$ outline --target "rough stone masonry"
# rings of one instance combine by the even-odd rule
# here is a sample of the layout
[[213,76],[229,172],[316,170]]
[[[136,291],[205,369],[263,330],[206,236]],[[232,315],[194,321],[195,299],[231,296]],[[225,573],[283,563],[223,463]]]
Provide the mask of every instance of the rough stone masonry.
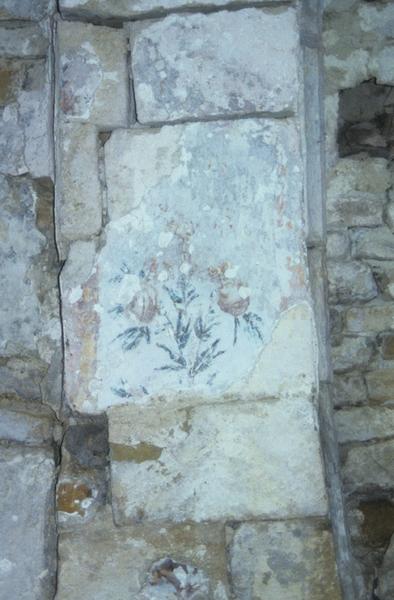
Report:
[[[357,493],[393,485],[385,467],[373,470],[372,463],[392,456],[392,420],[388,402],[378,409],[355,395],[365,393],[364,370],[378,346],[381,356],[368,372],[369,395],[389,396],[390,372],[381,361],[392,358],[390,289],[393,217],[385,195],[391,186],[386,155],[365,156],[359,123],[334,111],[339,102],[352,114],[342,90],[356,84],[337,80],[343,54],[326,59],[327,152],[330,177],[326,211],[322,84],[322,40],[328,50],[342,34],[338,3],[327,2],[324,38],[321,31],[323,6],[312,0],[0,0],[0,247],[1,251],[0,366],[0,600],[271,600],[367,600],[376,584],[370,563],[360,566],[353,525],[348,536],[348,520],[371,499]],[[390,4],[359,2],[371,65],[358,83],[373,76],[390,85],[384,49],[370,50],[391,12]],[[390,600],[390,568],[379,579],[379,600]],[[328,299],[334,310],[330,322],[335,335],[328,337]],[[391,516],[391,496],[378,497]],[[342,500],[341,457],[347,504]],[[354,137],[363,155],[352,156]],[[346,148],[344,158],[337,159],[337,146]],[[330,228],[326,241],[326,212]]]

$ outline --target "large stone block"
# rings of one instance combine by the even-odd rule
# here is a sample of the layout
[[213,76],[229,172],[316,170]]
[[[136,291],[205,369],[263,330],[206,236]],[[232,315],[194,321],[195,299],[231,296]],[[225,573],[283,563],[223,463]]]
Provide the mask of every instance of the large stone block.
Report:
[[299,598],[303,600],[340,600],[342,597],[339,585],[332,539],[332,536],[324,522],[317,520],[291,520],[293,521],[252,522],[241,524],[233,530],[228,526],[227,533],[229,541],[229,555],[233,586],[237,600],[294,600]]
[[346,491],[350,493],[359,492],[370,492],[371,490],[384,492],[389,491],[394,489],[394,441],[392,440],[378,442],[370,445],[351,447],[348,452],[346,458],[343,468],[343,479]]
[[125,34],[122,30],[82,23],[57,21],[57,45],[59,77],[58,86],[58,105],[59,117],[66,121],[89,123],[104,128],[126,127],[128,122],[129,99],[127,65],[127,42]]
[[19,401],[13,396],[0,398],[0,439],[9,442],[14,442],[21,443],[32,446],[50,445],[54,439],[59,437],[59,431],[55,424],[54,414],[49,408],[41,404],[32,404],[26,401]]
[[177,598],[200,598],[216,600],[229,600],[230,596],[228,588],[224,533],[224,527],[220,524],[190,524],[158,527],[141,525],[121,529],[114,526],[110,515],[106,517],[101,516],[97,521],[77,531],[61,534],[59,542],[60,563],[57,600],[73,600],[78,597],[100,600],[114,599],[119,600],[151,600],[156,599],[171,600]]
[[60,403],[60,388],[61,366],[59,360],[61,341],[57,285],[58,267],[53,228],[53,192],[50,180],[32,180],[27,177],[1,177],[0,181],[1,215],[0,250],[1,263],[0,294],[2,299],[0,313],[0,393],[12,393],[27,399],[48,401],[55,404]]
[[38,24],[28,24],[24,23],[17,26],[9,23],[0,27],[0,56],[5,57],[19,57],[23,58],[30,57],[45,57],[46,53],[48,49],[49,41],[41,28]]
[[336,412],[335,417],[336,428],[338,433],[338,440],[340,443],[355,442],[361,442],[392,437],[394,429],[394,410],[390,408],[365,406],[363,407],[352,407],[348,409],[343,409]]
[[208,15],[172,15],[160,21],[133,24],[131,30],[132,73],[136,101],[137,119],[143,123],[155,123],[183,119],[268,112],[275,113],[287,113],[296,110],[299,91],[298,70],[299,49],[296,12],[291,8],[273,13],[255,9],[248,9],[231,12],[219,12]]
[[247,119],[229,122],[197,123],[164,127],[157,130],[116,130],[105,145],[109,223],[105,231],[105,242],[96,256],[85,261],[91,270],[69,281],[67,269],[62,274],[66,344],[66,393],[69,402],[81,411],[98,412],[112,405],[127,402],[145,402],[158,397],[191,396],[205,401],[223,398],[223,394],[256,397],[284,394],[310,394],[315,382],[316,358],[314,354],[315,335],[307,282],[302,219],[301,168],[298,133],[291,122]]
[[11,20],[15,19],[22,20],[32,20],[37,21],[49,16],[55,10],[55,0],[7,0],[0,0],[0,20]]
[[[63,14],[83,18],[104,18],[127,19],[131,17],[146,15],[162,15],[169,11],[184,9],[196,9],[220,7],[224,7],[234,5],[234,0],[60,0],[59,7]],[[271,4],[274,5],[282,0],[242,0],[242,5],[264,5]]]
[[43,450],[12,448],[0,448],[0,476],[2,483],[0,487],[0,527],[2,542],[0,552],[0,596],[3,600],[14,598],[20,600],[49,600],[53,598],[55,583],[56,542],[53,511],[54,501],[53,494],[55,470],[53,458],[50,453]]
[[325,514],[327,507],[314,408],[304,397],[278,401],[238,402],[196,406],[179,409],[138,408],[131,406],[119,407],[109,410],[109,425],[113,509],[116,522],[120,524],[142,521],[199,521],[228,519],[277,518]]
[[16,61],[4,59],[0,61],[0,79],[1,83],[0,104],[0,172],[4,174],[19,175],[29,173],[34,177],[40,177],[51,176],[53,168],[51,137],[51,122],[52,108],[48,65],[45,60],[34,60]]
[[367,389],[365,379],[361,373],[347,373],[343,374],[336,374],[333,379],[333,399],[335,408],[341,407],[362,405],[367,403],[368,397]]
[[394,260],[394,234],[386,227],[379,228],[367,228],[353,229],[351,233],[352,247],[352,253],[355,258],[365,259],[390,260]]

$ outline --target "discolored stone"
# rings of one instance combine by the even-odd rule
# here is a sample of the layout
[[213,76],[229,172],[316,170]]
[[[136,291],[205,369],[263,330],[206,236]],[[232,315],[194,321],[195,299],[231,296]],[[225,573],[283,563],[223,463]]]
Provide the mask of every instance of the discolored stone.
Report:
[[343,304],[355,302],[366,302],[376,297],[378,293],[376,284],[373,277],[371,269],[368,265],[355,261],[344,261],[338,262],[332,261],[328,261],[327,265],[329,288],[329,300],[333,303],[341,303]]
[[354,406],[367,403],[368,398],[367,389],[364,377],[361,373],[347,373],[343,374],[335,374],[333,381],[333,399],[335,407],[339,407]]
[[389,368],[387,369],[382,369],[373,371],[366,373],[366,382],[370,399],[375,402],[389,404],[394,404],[394,369]]
[[143,123],[153,123],[192,118],[247,114],[262,112],[284,113],[296,110],[298,89],[298,75],[297,60],[299,53],[296,13],[291,7],[286,10],[271,13],[255,9],[247,9],[231,12],[217,12],[207,15],[171,15],[160,21],[133,24],[131,28],[131,67],[136,101],[137,119]]
[[382,334],[379,338],[378,342],[381,353],[383,358],[389,360],[394,360],[394,334]]
[[352,333],[359,333],[363,334],[374,333],[379,333],[386,330],[390,330],[394,328],[394,306],[390,303],[378,303],[360,307],[355,307],[349,308],[346,312],[346,326],[348,331]]
[[343,468],[343,478],[345,489],[348,493],[379,491],[389,491],[394,489],[394,440],[387,440],[364,446],[357,446],[350,448],[347,454]]
[[31,20],[38,21],[50,15],[55,10],[55,1],[53,0],[5,0],[0,0],[0,20],[11,20],[15,19],[26,20]]
[[355,229],[351,231],[352,249],[352,253],[355,258],[363,259],[394,260],[394,234],[386,227],[380,228],[367,228]]
[[234,590],[238,600],[248,600],[252,598],[268,600],[293,600],[298,597],[307,600],[338,600],[342,597],[338,579],[332,537],[323,522],[310,520],[293,520],[291,521],[253,522],[241,524],[233,530],[228,526],[227,531],[230,565]]
[[384,557],[383,563],[379,569],[378,578],[378,585],[377,592],[379,595],[378,597],[382,600],[389,600],[393,597],[394,591],[394,536],[393,536]]
[[362,530],[362,534],[368,546],[374,548],[387,547],[391,537],[394,532],[394,504],[388,500],[380,499],[375,499],[360,501],[358,508],[361,512],[363,516]]
[[356,337],[344,336],[339,345],[332,347],[332,359],[334,371],[337,373],[343,373],[350,370],[360,368],[364,368],[368,365],[373,353],[374,346],[370,339],[365,337]]
[[350,251],[350,240],[349,235],[346,229],[341,231],[337,231],[329,232],[327,236],[327,257],[330,259],[342,259],[348,256]]
[[58,438],[60,432],[55,422],[54,416],[51,410],[43,405],[24,402],[16,397],[10,395],[0,399],[0,439],[9,442],[17,442],[32,446],[50,445],[54,440]]
[[383,439],[393,437],[394,429],[394,410],[390,408],[363,406],[365,407],[353,407],[337,411],[335,415],[335,420],[339,443],[356,442],[362,442],[377,439]]
[[394,262],[390,261],[378,261],[368,260],[368,263],[371,267],[374,274],[375,279],[381,292],[389,299],[394,297]]
[[0,55],[3,57],[19,57],[23,58],[30,57],[45,57],[48,48],[49,42],[48,38],[44,35],[43,31],[37,24],[18,24],[18,26],[11,24],[0,26]]
[[318,448],[319,444],[318,435],[312,424],[315,417],[312,406],[301,398],[293,398],[287,401],[245,402],[192,407],[176,410],[128,406],[112,408],[109,413],[109,428],[111,451],[111,475],[113,508],[116,523],[122,525],[138,521],[172,521],[230,519],[239,519],[255,517],[276,517],[325,514],[326,508],[324,485]]

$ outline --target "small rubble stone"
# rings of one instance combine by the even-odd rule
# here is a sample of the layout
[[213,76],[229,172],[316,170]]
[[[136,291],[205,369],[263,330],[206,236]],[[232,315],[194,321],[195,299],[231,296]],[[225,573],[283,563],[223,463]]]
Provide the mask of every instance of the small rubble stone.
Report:
[[161,21],[132,25],[131,32],[132,73],[136,102],[137,118],[142,123],[152,123],[172,121],[179,119],[248,114],[259,112],[288,113],[296,110],[298,83],[297,61],[299,53],[296,13],[291,7],[283,11],[270,13],[255,9],[247,9],[231,12],[222,11],[206,15],[171,15]]
[[39,404],[32,404],[29,402],[24,402],[17,398],[12,396],[6,396],[0,399],[0,439],[9,442],[16,442],[31,446],[49,445],[58,435],[59,431],[55,429],[55,423],[54,414],[49,408]]
[[[204,524],[178,524],[159,527],[155,524],[146,526],[141,524],[125,528],[120,528],[113,525],[112,516],[109,511],[100,513],[97,519],[81,528],[59,534],[59,570],[57,600],[72,600],[78,597],[99,600],[107,600],[112,597],[118,600],[146,600],[146,592],[150,591],[149,599],[158,598],[165,600],[182,597],[173,592],[171,596],[165,595],[168,590],[166,582],[175,580],[171,577],[170,559],[174,562],[192,566],[204,576],[204,583],[208,588],[208,592],[203,597],[218,600],[229,600],[230,596],[228,588],[226,558],[223,525],[214,523]],[[168,559],[167,569],[157,570],[158,565],[162,564],[164,559]],[[158,585],[153,589],[148,589],[153,576]]]
[[227,527],[230,566],[235,595],[240,600],[258,599],[271,600],[294,600],[299,597],[305,600],[340,600],[341,596],[336,567],[332,536],[323,521],[294,520],[290,521],[257,522],[243,523],[234,529]]
[[394,329],[394,306],[390,303],[381,303],[360,307],[355,307],[349,308],[346,312],[346,327],[349,332],[362,334],[379,333],[388,330]]
[[388,440],[366,445],[355,446],[349,449],[345,460],[342,472],[345,489],[347,493],[379,491],[381,492],[394,490],[394,440]]
[[371,401],[394,406],[394,369],[390,368],[377,370],[366,373],[366,382],[369,396]]
[[7,448],[0,447],[0,520],[1,533],[3,542],[0,549],[0,594],[4,599],[33,600],[52,600],[55,590],[56,560],[56,542],[55,525],[53,512],[55,467],[52,454],[49,450],[35,449],[23,449],[19,447]]
[[332,347],[332,360],[334,371],[337,373],[343,373],[350,370],[360,368],[365,368],[370,362],[373,352],[374,347],[370,339],[365,337],[356,337],[344,336],[340,344]]
[[55,10],[55,0],[0,0],[0,20],[11,20],[15,19],[20,20],[28,20],[39,21],[50,15]]
[[371,267],[374,274],[375,280],[377,282],[379,289],[386,297],[390,298],[394,298],[394,262],[386,261],[376,261],[368,260],[368,263]]
[[0,27],[0,56],[7,58],[13,58],[18,57],[22,58],[31,57],[45,57],[49,43],[48,39],[44,34],[42,29],[37,24],[18,24],[18,26],[8,24]]
[[378,345],[383,358],[387,360],[394,360],[394,334],[381,334],[378,339]]
[[366,406],[362,407],[354,407],[340,410],[335,413],[335,421],[339,443],[358,442],[364,442],[376,439],[382,439],[394,437],[394,409],[381,407],[373,407]]
[[328,261],[327,266],[329,286],[329,302],[344,304],[354,302],[366,302],[376,297],[378,293],[376,284],[373,277],[371,269],[368,265],[355,261],[347,262],[343,261],[339,262],[332,261]]
[[327,257],[330,259],[342,259],[348,256],[350,252],[350,239],[347,230],[343,230],[341,231],[333,231],[328,233],[327,238]]
[[383,227],[379,228],[365,228],[355,229],[351,231],[352,249],[352,253],[355,258],[362,259],[389,260],[394,260],[394,235],[387,227]]
[[363,375],[360,373],[347,373],[343,374],[335,374],[333,381],[333,399],[335,407],[357,406],[358,405],[366,404],[368,400],[367,387]]
[[81,23],[58,21],[57,38],[61,78],[59,82],[58,96],[59,115],[62,121],[86,123],[108,129],[127,126],[129,103],[127,64],[127,42],[124,30]]

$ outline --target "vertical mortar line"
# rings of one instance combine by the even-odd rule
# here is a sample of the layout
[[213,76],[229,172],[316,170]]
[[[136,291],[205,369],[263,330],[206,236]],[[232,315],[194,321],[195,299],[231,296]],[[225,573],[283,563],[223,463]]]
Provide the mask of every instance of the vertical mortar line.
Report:
[[308,226],[308,258],[315,317],[318,333],[319,376],[318,414],[322,456],[325,472],[331,524],[336,554],[337,567],[344,600],[356,600],[353,562],[345,516],[337,439],[334,425],[331,378],[332,374],[329,346],[329,319],[328,314],[325,257],[326,230],[325,199],[324,118],[322,99],[323,81],[323,66],[321,46],[323,1],[305,0],[302,4],[302,22],[301,33],[303,48],[304,76],[304,109],[306,162],[305,166],[306,180],[306,195]]
[[133,30],[133,23],[128,23],[124,25],[127,38],[127,68],[129,84],[128,88],[129,98],[129,127],[135,124],[138,124],[138,119],[136,98],[135,91],[134,78],[132,66],[132,50],[133,42],[132,44]]

